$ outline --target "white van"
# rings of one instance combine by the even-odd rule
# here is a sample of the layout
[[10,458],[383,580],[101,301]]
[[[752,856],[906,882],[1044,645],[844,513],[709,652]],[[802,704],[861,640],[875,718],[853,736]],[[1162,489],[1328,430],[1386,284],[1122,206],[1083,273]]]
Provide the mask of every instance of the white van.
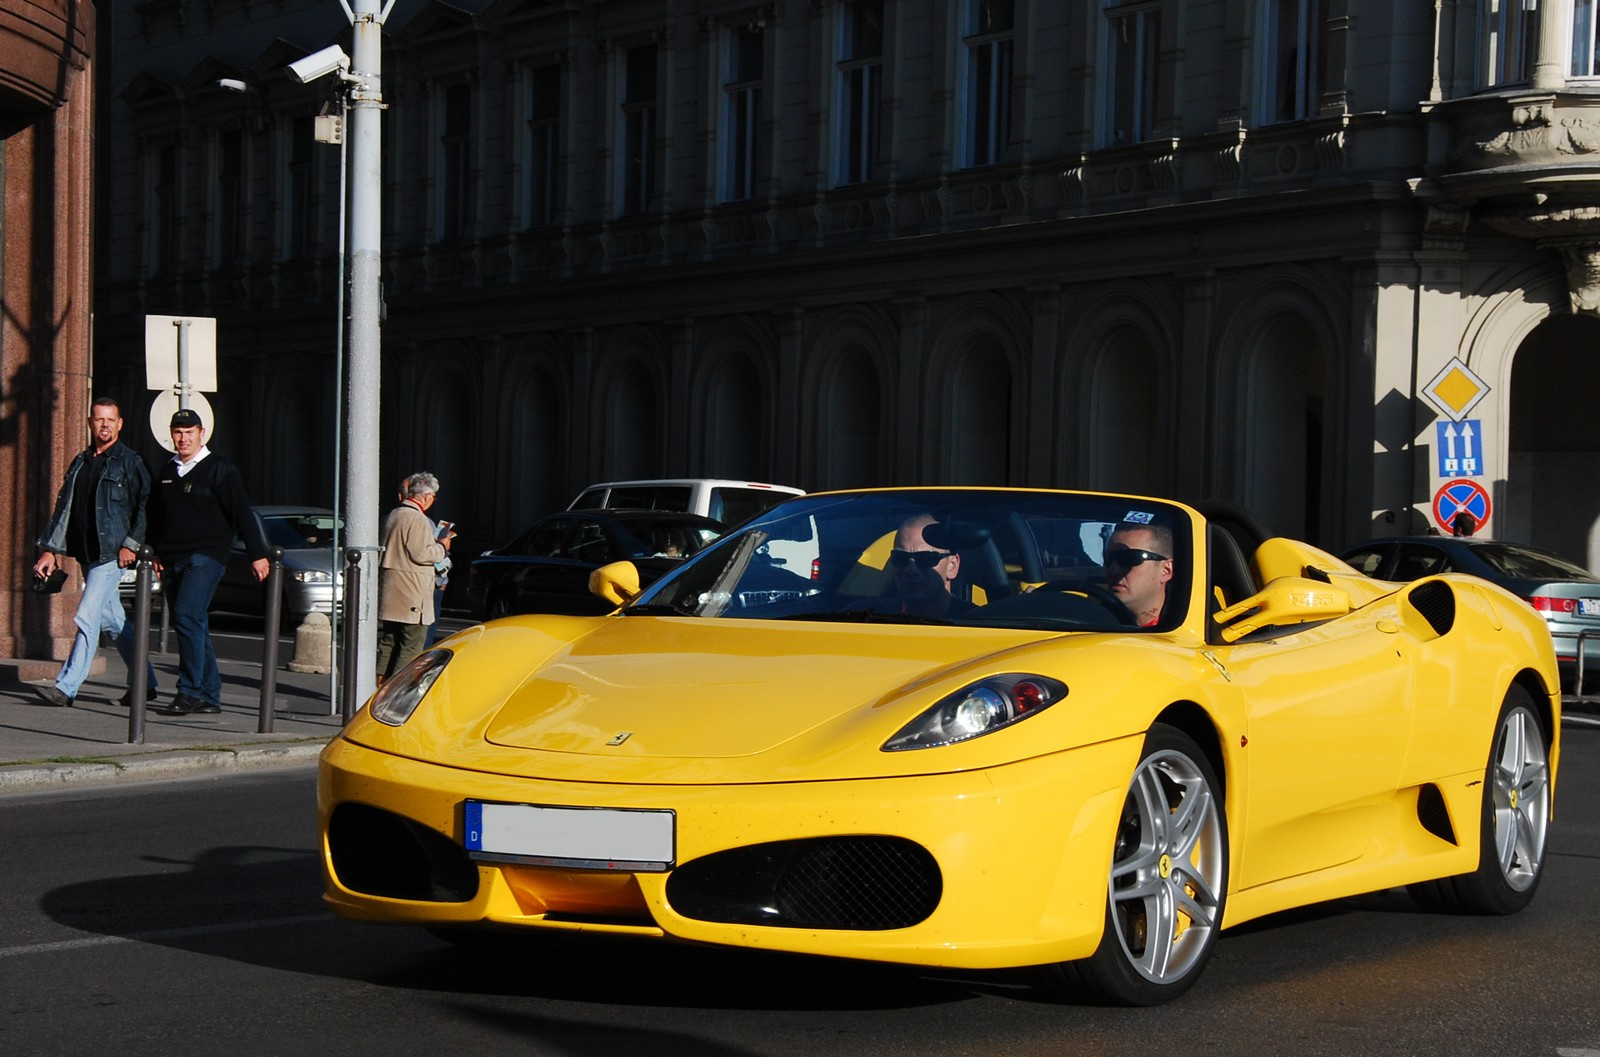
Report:
[[689,512],[712,518],[731,528],[791,497],[806,494],[800,489],[782,485],[722,479],[664,479],[602,483],[588,487],[570,504],[568,509],[645,509]]

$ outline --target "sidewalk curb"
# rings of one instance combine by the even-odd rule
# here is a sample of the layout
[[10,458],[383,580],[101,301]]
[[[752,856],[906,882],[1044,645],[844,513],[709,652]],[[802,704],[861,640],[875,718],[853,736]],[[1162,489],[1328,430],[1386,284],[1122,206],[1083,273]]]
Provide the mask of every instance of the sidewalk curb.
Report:
[[0,794],[91,783],[95,784],[176,778],[210,773],[221,774],[266,770],[306,765],[315,761],[327,743],[326,738],[258,745],[219,745],[213,748],[157,750],[148,753],[79,762],[14,764],[0,766]]

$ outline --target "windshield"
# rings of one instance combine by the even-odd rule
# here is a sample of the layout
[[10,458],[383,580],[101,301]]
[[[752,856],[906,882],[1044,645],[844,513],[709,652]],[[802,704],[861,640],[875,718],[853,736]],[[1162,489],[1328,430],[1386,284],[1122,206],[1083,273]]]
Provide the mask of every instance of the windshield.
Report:
[[1509,544],[1486,543],[1477,547],[1474,552],[1496,571],[1511,579],[1592,581],[1594,579],[1586,569],[1552,554]]
[[[1111,586],[1127,575],[1127,565],[1105,567],[1107,553],[1125,563],[1130,549],[1155,570],[1169,560],[1174,573],[1157,629],[1181,623],[1192,562],[1189,519],[1180,509],[1157,501],[1104,495],[991,490],[927,489],[807,497],[787,502],[733,532],[648,590],[623,612],[630,614],[876,623],[883,622],[1026,628],[1042,630],[1130,629],[1138,623]],[[1154,552],[1157,540],[1171,553]]]

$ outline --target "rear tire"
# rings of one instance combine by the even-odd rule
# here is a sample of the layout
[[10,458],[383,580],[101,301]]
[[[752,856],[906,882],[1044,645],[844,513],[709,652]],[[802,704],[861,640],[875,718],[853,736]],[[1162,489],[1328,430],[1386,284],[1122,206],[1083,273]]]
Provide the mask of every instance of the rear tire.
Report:
[[1551,804],[1551,794],[1547,732],[1533,709],[1532,697],[1523,687],[1514,685],[1508,692],[1496,724],[1496,731],[1484,778],[1482,804],[1479,819],[1479,865],[1473,872],[1408,887],[1414,898],[1426,907],[1457,913],[1505,915],[1518,912],[1530,903],[1542,877]]
[[1193,985],[1209,959],[1223,918],[1228,877],[1227,831],[1219,784],[1211,763],[1193,739],[1176,728],[1158,724],[1151,727],[1131,781],[1116,836],[1107,889],[1105,929],[1097,951],[1086,959],[1044,967],[1045,986],[1107,1005],[1150,1006],[1173,1000]]

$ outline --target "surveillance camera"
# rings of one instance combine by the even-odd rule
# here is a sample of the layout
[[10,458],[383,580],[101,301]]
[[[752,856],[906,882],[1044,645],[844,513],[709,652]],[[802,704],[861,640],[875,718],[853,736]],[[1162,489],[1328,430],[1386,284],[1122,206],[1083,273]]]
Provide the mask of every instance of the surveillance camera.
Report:
[[350,58],[339,45],[331,45],[306,56],[290,64],[287,69],[292,77],[299,82],[306,83],[317,79],[333,72],[347,70],[350,64]]

